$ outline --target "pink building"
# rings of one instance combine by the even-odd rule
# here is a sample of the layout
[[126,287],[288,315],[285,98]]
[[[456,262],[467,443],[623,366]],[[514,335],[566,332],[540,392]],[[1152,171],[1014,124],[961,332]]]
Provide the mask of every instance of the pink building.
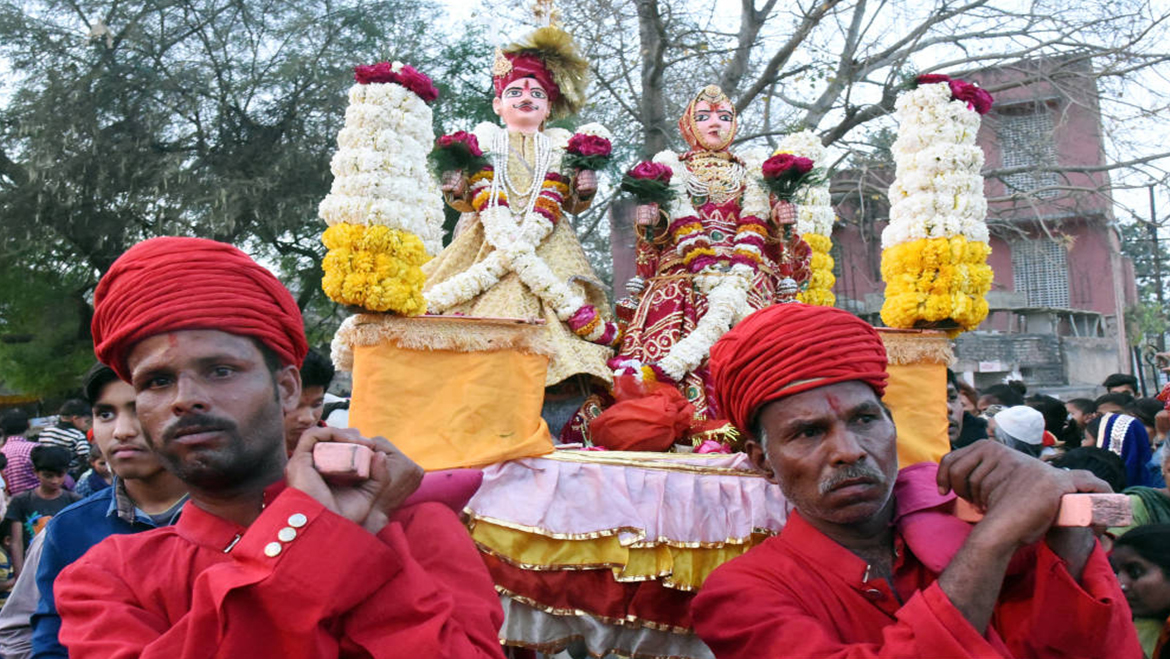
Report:
[[[1086,62],[1062,59],[1031,61],[1009,67],[978,71],[965,75],[994,92],[997,104],[984,119],[978,139],[986,154],[985,172],[1004,171],[985,182],[993,249],[989,261],[996,274],[989,300],[993,311],[978,331],[962,335],[957,343],[958,370],[977,386],[986,386],[1010,375],[1022,377],[1033,389],[1069,393],[1090,393],[1109,373],[1130,371],[1129,353],[1123,330],[1124,309],[1135,299],[1132,267],[1120,253],[1107,172],[1056,172],[1061,167],[1089,168],[1105,164],[1097,89]],[[885,193],[893,175],[888,166],[843,173],[833,183],[840,221],[833,235],[838,274],[838,304],[877,322],[884,287],[880,275],[880,232],[889,213]],[[1043,67],[1045,82],[1017,85],[1017,81]]]

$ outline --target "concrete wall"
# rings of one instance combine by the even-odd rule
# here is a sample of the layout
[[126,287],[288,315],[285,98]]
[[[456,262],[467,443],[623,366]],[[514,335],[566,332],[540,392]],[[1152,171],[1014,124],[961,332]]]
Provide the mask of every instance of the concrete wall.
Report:
[[1116,343],[1113,338],[1086,338],[1064,337],[1062,340],[1065,366],[1068,374],[1068,385],[1073,386],[1089,385],[1098,386],[1110,374],[1127,371],[1126,365],[1118,356]]

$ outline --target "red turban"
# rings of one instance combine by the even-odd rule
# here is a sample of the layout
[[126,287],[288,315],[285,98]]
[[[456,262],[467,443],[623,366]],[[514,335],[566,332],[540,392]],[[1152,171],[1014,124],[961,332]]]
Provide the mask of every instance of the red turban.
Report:
[[779,304],[754,312],[721,338],[711,349],[709,364],[719,408],[740,430],[747,431],[759,407],[768,402],[815,388],[846,381],[857,380],[869,384],[879,396],[883,395],[888,377],[886,352],[882,341],[872,326],[851,313],[830,307],[812,306],[794,302]]
[[515,80],[526,77],[532,77],[547,91],[550,108],[560,97],[560,91],[553,79],[552,75],[540,57],[531,54],[519,53],[516,54],[502,54],[511,63],[511,68],[506,74],[493,76],[494,91],[497,97],[501,96],[505,88]]
[[161,237],[138,243],[119,257],[98,284],[94,297],[95,309],[91,327],[97,359],[110,367],[125,381],[130,381],[125,360],[134,345],[145,338],[170,331],[196,329],[217,330],[256,338],[272,350],[284,364],[300,366],[308,350],[300,310],[288,290],[266,269],[234,246],[206,239],[173,237]]

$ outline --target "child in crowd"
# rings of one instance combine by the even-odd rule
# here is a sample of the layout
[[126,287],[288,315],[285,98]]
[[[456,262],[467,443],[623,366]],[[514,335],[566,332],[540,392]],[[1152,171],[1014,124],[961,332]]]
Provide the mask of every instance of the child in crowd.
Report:
[[12,535],[10,526],[6,524],[0,524],[0,608],[2,608],[15,584],[16,576],[12,561]]
[[90,446],[88,457],[90,468],[81,476],[74,491],[83,498],[111,486],[113,479],[106,460],[99,447],[95,444]]
[[37,445],[32,451],[30,456],[39,486],[12,497],[4,521],[6,526],[10,527],[12,535],[12,561],[15,572],[18,576],[23,566],[25,550],[32,537],[43,528],[53,516],[72,503],[81,499],[80,495],[63,489],[66,474],[72,457],[67,450],[54,446]]

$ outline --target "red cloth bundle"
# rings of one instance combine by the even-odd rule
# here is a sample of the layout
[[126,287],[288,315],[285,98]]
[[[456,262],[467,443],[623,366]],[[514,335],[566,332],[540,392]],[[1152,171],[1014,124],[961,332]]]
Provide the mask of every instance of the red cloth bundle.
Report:
[[686,432],[693,420],[694,408],[675,387],[660,383],[640,383],[632,376],[626,375],[615,378],[614,398],[618,401],[590,423],[589,428],[594,444],[613,450],[636,451],[665,451]]
[[98,284],[94,297],[95,308],[91,326],[97,359],[109,366],[125,381],[131,379],[125,361],[129,352],[136,343],[151,336],[172,331],[198,329],[217,330],[256,338],[273,351],[283,364],[300,366],[308,350],[301,313],[293,297],[278,279],[242,251],[228,244],[200,238],[162,237],[138,243],[118,258]]

